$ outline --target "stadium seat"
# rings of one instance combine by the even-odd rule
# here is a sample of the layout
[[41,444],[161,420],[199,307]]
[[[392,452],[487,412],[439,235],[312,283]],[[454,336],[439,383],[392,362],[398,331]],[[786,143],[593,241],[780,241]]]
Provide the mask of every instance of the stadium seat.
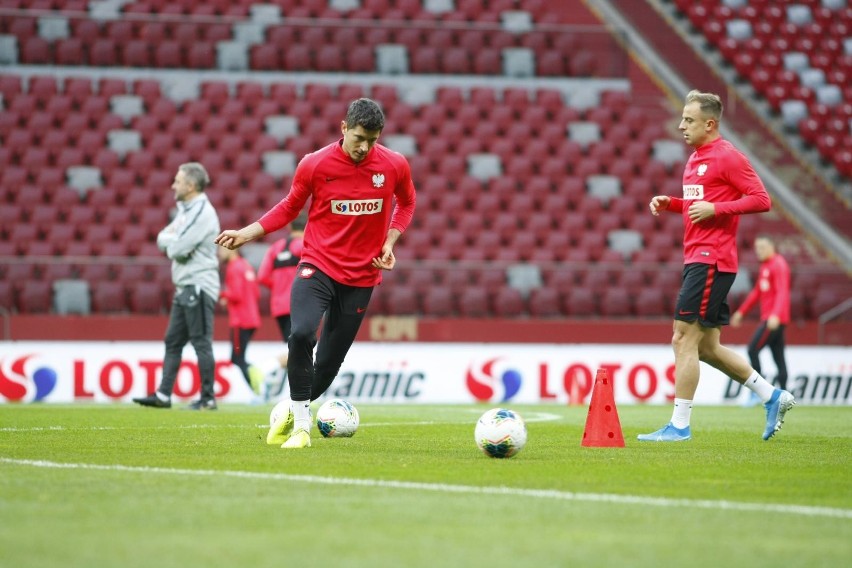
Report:
[[23,284],[18,293],[17,298],[17,306],[20,313],[47,313],[51,311],[52,297],[51,283],[39,280],[32,280]]
[[417,293],[413,288],[401,286],[393,286],[383,290],[385,310],[388,315],[412,315],[420,312]]
[[422,306],[423,312],[427,315],[439,317],[445,317],[452,316],[456,312],[454,295],[450,288],[435,286],[426,290],[422,298]]
[[141,281],[143,282],[137,282],[127,283],[128,303],[131,310],[135,313],[141,313],[156,314],[164,312],[164,299],[163,290],[160,284],[156,282]]
[[531,290],[528,300],[528,307],[530,315],[534,317],[541,317],[545,318],[562,316],[561,295],[557,289],[548,287],[543,287]]
[[599,301],[600,313],[605,316],[610,317],[627,317],[632,315],[632,295],[637,292],[619,287],[610,287],[603,290]]
[[565,294],[564,305],[567,314],[571,316],[580,317],[590,317],[596,315],[598,312],[597,304],[594,292],[588,288],[580,287],[574,287]]
[[491,308],[487,292],[483,288],[469,286],[462,289],[459,294],[458,298],[459,314],[465,317],[487,317],[491,312]]
[[72,314],[87,315],[91,312],[91,302],[89,286],[88,282],[84,280],[70,279],[61,279],[53,282],[53,308],[54,312],[60,315]]
[[499,317],[512,318],[517,317],[525,313],[526,309],[525,301],[521,294],[517,289],[508,287],[501,287],[495,293],[492,300],[493,313]]
[[123,283],[116,281],[111,281],[98,279],[93,281],[90,278],[89,282],[92,288],[92,308],[94,313],[115,313],[127,311],[126,292]]

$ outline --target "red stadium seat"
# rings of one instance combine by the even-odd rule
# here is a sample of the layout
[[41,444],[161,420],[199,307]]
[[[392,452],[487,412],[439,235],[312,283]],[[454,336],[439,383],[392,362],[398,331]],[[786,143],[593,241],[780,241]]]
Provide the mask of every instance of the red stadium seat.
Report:
[[127,310],[127,305],[126,292],[123,283],[116,281],[110,281],[102,279],[92,280],[88,278],[92,292],[92,308],[95,313],[112,313],[123,312]]
[[657,288],[651,287],[641,287],[637,292],[634,303],[636,315],[642,317],[662,317],[671,315],[673,307],[668,305],[664,291]]
[[561,295],[557,289],[548,287],[532,289],[528,300],[528,306],[530,315],[534,317],[543,317],[545,318],[562,316]]
[[18,293],[17,304],[18,310],[22,313],[47,313],[51,310],[52,300],[52,288],[50,282],[37,280],[31,280],[22,286]]
[[[282,65],[280,48],[273,44],[268,43],[251,46],[249,55],[251,69],[262,71],[276,71],[281,69]],[[287,64],[292,64],[289,60]],[[301,54],[304,58],[304,53]]]
[[208,41],[197,41],[188,46],[186,50],[186,64],[189,68],[200,69],[210,69],[216,67],[216,50],[214,44]]
[[422,304],[423,312],[427,315],[442,317],[446,317],[454,315],[456,310],[453,292],[450,288],[435,286],[426,290],[422,298]]
[[599,304],[601,314],[608,317],[628,317],[632,315],[632,304],[631,297],[636,291],[618,287],[610,287],[603,290]]
[[11,282],[0,280],[0,307],[8,309],[12,309],[15,302],[15,293],[14,288]]
[[127,284],[128,301],[128,305],[133,313],[139,313],[156,314],[165,312],[164,292],[159,283],[155,282],[142,281]]
[[521,293],[517,289],[505,286],[498,289],[495,293],[492,299],[492,303],[493,311],[496,316],[510,318],[520,316],[525,312],[526,308],[525,302]]
[[565,308],[568,315],[580,317],[590,317],[598,314],[597,303],[594,292],[588,288],[576,287],[568,291],[565,297]]
[[491,315],[491,310],[488,293],[482,288],[469,286],[462,289],[458,297],[458,303],[460,315],[467,317],[486,317]]
[[413,288],[404,286],[393,286],[383,290],[385,301],[384,301],[388,315],[412,315],[420,312],[420,308],[418,304],[418,296],[416,292]]

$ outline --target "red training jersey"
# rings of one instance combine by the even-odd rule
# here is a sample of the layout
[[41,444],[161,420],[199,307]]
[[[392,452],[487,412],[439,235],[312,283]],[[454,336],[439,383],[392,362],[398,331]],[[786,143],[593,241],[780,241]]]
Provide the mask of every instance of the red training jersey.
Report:
[[220,293],[220,298],[227,300],[227,305],[230,327],[245,329],[257,329],[260,325],[259,298],[259,287],[254,269],[248,261],[240,256],[230,260],[226,265],[224,286]]
[[404,232],[413,217],[416,198],[409,165],[404,156],[377,143],[360,163],[356,163],[342,150],[342,139],[302,158],[297,167],[290,191],[286,197],[260,218],[259,222],[266,233],[281,229],[295,219],[307,201],[311,197],[301,261],[315,266],[337,282],[348,286],[370,287],[382,282],[381,270],[371,266],[372,259],[379,256],[389,228]]
[[258,269],[258,279],[260,283],[270,289],[270,312],[273,318],[291,314],[290,299],[292,282],[295,278],[303,247],[303,237],[288,238],[277,241],[267,250]]
[[[748,159],[727,140],[720,138],[694,149],[685,166],[683,176],[683,197],[672,197],[668,209],[682,214],[684,226],[684,264],[697,263],[716,265],[719,271],[734,273],[738,270],[736,235],[740,214],[765,212],[770,209],[771,201],[762,182],[753,169]],[[689,201],[711,201],[715,207],[715,216],[699,223],[693,223],[688,216]]]
[[761,263],[757,280],[754,287],[746,297],[738,311],[745,315],[759,299],[760,305],[760,320],[765,321],[772,316],[777,316],[782,324],[790,323],[790,313],[791,309],[790,296],[791,278],[790,271],[787,261],[778,253]]

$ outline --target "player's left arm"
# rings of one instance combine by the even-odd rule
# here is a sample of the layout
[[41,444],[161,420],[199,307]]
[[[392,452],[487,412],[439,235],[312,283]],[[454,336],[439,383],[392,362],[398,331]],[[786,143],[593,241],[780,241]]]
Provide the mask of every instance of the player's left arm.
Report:
[[406,230],[412,219],[416,205],[416,193],[411,174],[410,167],[407,161],[403,158],[397,168],[398,179],[394,191],[395,203],[390,223],[390,227],[395,229],[402,233]]
[[416,204],[416,193],[407,161],[403,160],[398,168],[399,176],[394,192],[395,203],[388,231],[380,255],[372,259],[372,266],[380,269],[391,270],[395,264],[395,258],[393,252],[393,248],[399,238],[411,222]]
[[393,253],[393,247],[401,235],[400,231],[391,227],[387,233],[386,238],[381,250],[380,256],[373,258],[371,263],[374,268],[388,270],[392,270],[395,265],[395,257]]
[[737,200],[716,202],[702,201],[696,201],[691,204],[688,211],[690,219],[695,223],[710,219],[718,215],[739,215],[765,212],[771,209],[771,200],[763,183],[757,175],[747,158],[739,152],[735,151],[727,153],[724,165],[724,181],[742,195]]
[[771,207],[771,200],[762,181],[756,173],[748,160],[742,153],[736,151],[728,153],[725,170],[728,184],[743,195],[737,200],[713,203],[716,215],[737,215],[767,212]]

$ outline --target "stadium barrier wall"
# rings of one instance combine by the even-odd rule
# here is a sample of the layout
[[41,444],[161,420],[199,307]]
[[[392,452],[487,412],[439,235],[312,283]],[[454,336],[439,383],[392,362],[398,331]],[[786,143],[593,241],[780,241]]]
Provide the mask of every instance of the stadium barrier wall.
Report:
[[[542,343],[667,344],[671,341],[672,320],[666,318],[652,319],[628,318],[621,319],[605,318],[569,319],[436,318],[409,316],[373,316],[366,319],[358,335],[357,341]],[[162,340],[169,318],[165,315],[72,315],[12,314],[5,317],[1,340]],[[852,320],[840,320],[826,325],[820,342],[819,324],[815,321],[794,322],[786,328],[787,345],[852,345]],[[746,320],[741,328],[725,327],[724,338],[725,343],[748,343],[756,325],[756,320]],[[279,340],[280,336],[275,321],[267,315],[255,335],[256,340]],[[227,316],[218,315],[214,327],[214,338],[222,340],[229,338]]]
[[[674,395],[674,363],[671,348],[665,345],[512,343],[401,343],[356,342],[326,397],[338,397],[357,402],[430,403],[450,404],[479,402],[485,405],[587,403],[597,368],[607,368],[613,381],[617,404],[669,404]],[[0,403],[129,403],[131,398],[152,392],[160,382],[164,347],[161,341],[124,342],[90,341],[13,341],[0,343]],[[788,350],[789,388],[803,404],[852,405],[852,350],[845,347],[792,346]],[[221,403],[251,403],[254,397],[238,369],[230,363],[230,342],[216,341],[213,348],[216,361],[216,393]],[[702,364],[702,379],[695,400],[699,405],[739,404],[749,395],[719,372]],[[178,403],[198,396],[199,380],[193,349],[187,346],[174,392]],[[265,368],[285,349],[280,342],[258,341],[248,347],[249,360]],[[776,371],[768,352],[764,354],[764,371],[771,380]],[[734,347],[744,353],[744,346]]]

